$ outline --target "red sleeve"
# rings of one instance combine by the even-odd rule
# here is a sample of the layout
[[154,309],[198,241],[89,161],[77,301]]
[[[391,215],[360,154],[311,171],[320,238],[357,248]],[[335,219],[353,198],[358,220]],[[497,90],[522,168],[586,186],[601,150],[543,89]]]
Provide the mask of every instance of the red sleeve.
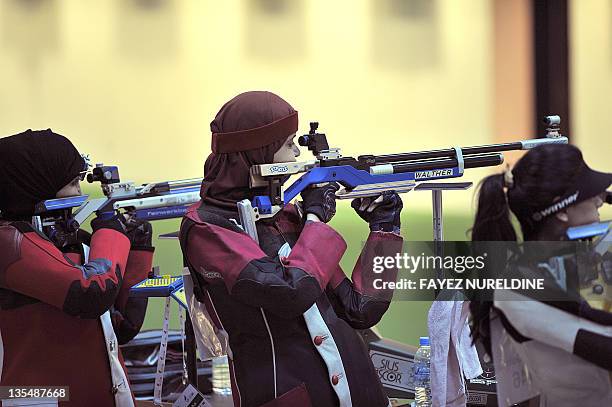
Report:
[[122,234],[113,230],[101,229],[93,235],[88,263],[81,266],[70,261],[50,242],[34,231],[24,230],[20,232],[14,231],[20,240],[16,260],[1,271],[0,283],[3,287],[37,299],[56,307],[71,315],[86,318],[96,318],[110,308],[115,301],[122,283],[130,245],[129,240]]
[[386,269],[381,273],[374,273],[374,258],[378,256],[389,256],[394,257],[401,252],[403,239],[396,234],[384,232],[371,232],[353,270],[351,280],[347,278],[342,269],[338,266],[328,285],[328,291],[333,306],[338,316],[345,320],[355,329],[366,329],[378,323],[388,308],[393,295],[393,290],[376,288],[374,282],[377,278],[386,282],[396,281],[398,269]]
[[112,321],[115,333],[120,344],[127,343],[139,333],[145,318],[148,302],[148,298],[129,296],[130,289],[138,283],[147,278],[152,266],[154,250],[131,250],[128,258],[125,276],[116,301],[111,313]]
[[135,285],[147,278],[152,268],[154,250],[130,250],[128,258],[124,278],[114,306],[118,311],[123,312],[129,296],[130,289]]

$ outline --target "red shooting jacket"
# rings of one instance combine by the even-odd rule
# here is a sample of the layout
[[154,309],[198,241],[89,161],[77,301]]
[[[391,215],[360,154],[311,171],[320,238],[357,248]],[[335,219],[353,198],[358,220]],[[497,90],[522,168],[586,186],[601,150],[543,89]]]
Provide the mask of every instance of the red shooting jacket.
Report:
[[[128,297],[130,288],[138,282],[146,278],[151,268],[153,252],[144,250],[130,251],[130,242],[122,233],[103,228],[92,235],[88,262],[83,264],[78,253],[63,253],[44,236],[25,222],[0,222],[0,353],[2,364],[0,371],[0,386],[69,386],[69,402],[59,402],[59,406],[115,406],[115,401],[108,354],[100,318],[109,309],[113,325],[119,343],[127,342],[138,333],[143,321],[147,301]],[[123,361],[120,356],[120,363],[124,370]]]

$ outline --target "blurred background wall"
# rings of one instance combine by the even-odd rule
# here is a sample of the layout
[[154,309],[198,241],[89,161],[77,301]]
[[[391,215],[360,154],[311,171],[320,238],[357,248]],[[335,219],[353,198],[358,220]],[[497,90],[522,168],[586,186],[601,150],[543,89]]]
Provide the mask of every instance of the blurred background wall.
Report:
[[575,141],[595,168],[606,168],[609,172],[611,167],[610,152],[612,144],[612,116],[611,112],[612,102],[612,0],[571,0],[570,5],[570,19],[571,35],[570,39],[571,59],[571,84],[573,124],[572,128]]
[[[93,161],[119,165],[123,179],[144,182],[201,176],[204,159],[210,151],[210,122],[224,102],[246,90],[269,90],[280,94],[300,112],[300,132],[308,131],[308,121],[318,121],[333,146],[342,147],[344,155],[374,154],[499,142],[536,137],[540,112],[565,114],[563,129],[582,150],[591,166],[609,171],[612,88],[612,0],[201,0],[0,0],[0,135],[10,135],[27,129],[50,128],[71,138],[80,150],[90,154]],[[405,197],[404,224],[410,239],[430,240],[429,193],[414,193]],[[447,238],[463,239],[471,219],[473,190],[446,194],[444,207],[451,216],[447,226]],[[180,262],[176,242],[158,242],[157,263],[174,272]],[[348,208],[339,211],[336,227],[348,232],[357,221]],[[394,309],[382,324],[400,340],[404,325],[399,319],[386,325]],[[423,332],[425,308],[396,311],[419,313],[421,331],[408,338],[415,342]],[[492,170],[468,170],[465,179],[477,182]],[[161,315],[156,311],[146,318],[150,327],[157,323]],[[177,228],[177,222],[166,222],[158,230],[167,231]],[[605,209],[602,217],[612,219],[612,210]],[[521,154],[509,154],[507,160],[513,162]]]
[[[129,0],[1,0],[0,5],[0,134],[8,135],[30,128],[51,128],[70,137],[81,150],[89,153],[95,162],[118,162],[124,178],[146,181],[201,176],[203,160],[210,150],[209,123],[223,103],[241,91],[260,89],[275,91],[300,110],[300,131],[307,131],[309,121],[319,120],[334,145],[342,147],[345,154],[395,152],[533,137],[535,133],[533,61],[533,0],[367,0],[229,0],[225,1]],[[572,128],[566,129],[594,164],[606,164],[607,153],[601,147],[608,138],[607,92],[612,84],[611,2],[607,0],[570,0],[568,13],[570,54]],[[457,193],[448,199],[451,208],[462,209],[469,193]],[[468,177],[477,180],[487,171],[471,171]]]
[[[318,120],[334,146],[342,147],[344,154],[400,152],[428,148],[487,143],[494,137],[493,4],[490,0],[472,0],[468,3],[444,0],[229,0],[225,1],[127,0],[4,0],[0,2],[0,134],[8,135],[30,128],[51,128],[70,137],[81,151],[88,152],[94,161],[118,163],[124,178],[145,181],[201,176],[204,159],[211,149],[209,123],[224,102],[245,90],[270,90],[287,99],[300,113],[300,131],[307,132],[308,122]],[[511,134],[515,137],[528,137],[532,134]]]

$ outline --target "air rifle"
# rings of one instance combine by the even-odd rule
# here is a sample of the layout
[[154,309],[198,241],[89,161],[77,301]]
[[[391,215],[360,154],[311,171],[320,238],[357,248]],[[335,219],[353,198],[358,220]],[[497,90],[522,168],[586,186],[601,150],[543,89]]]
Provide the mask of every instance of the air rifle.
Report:
[[[355,158],[342,156],[339,148],[330,148],[325,134],[318,133],[318,122],[310,122],[310,132],[300,137],[298,141],[300,145],[308,148],[317,157],[314,161],[264,164],[251,167],[250,187],[267,187],[267,195],[255,197],[251,202],[243,201],[238,204],[242,217],[257,219],[274,216],[283,206],[291,201],[302,191],[312,185],[329,182],[338,182],[343,187],[336,193],[337,199],[348,199],[372,196],[391,190],[400,193],[408,192],[427,181],[461,177],[466,169],[500,165],[504,162],[503,151],[528,150],[540,145],[549,144],[568,144],[568,139],[559,133],[561,118],[557,116],[547,116],[544,121],[548,125],[546,137],[506,143],[466,147],[455,147],[444,149],[384,155],[362,155]],[[281,187],[287,177],[299,173],[306,173],[282,192]]]
[[45,232],[52,240],[62,246],[71,243],[76,237],[76,232],[93,213],[102,218],[108,218],[120,211],[127,211],[132,218],[150,221],[163,219],[180,218],[185,214],[189,205],[199,201],[199,194],[202,178],[168,181],[137,185],[133,181],[122,182],[119,176],[118,166],[106,166],[98,163],[87,176],[88,183],[100,182],[104,198],[89,199],[87,195],[43,201],[37,204],[33,224],[38,229]]
[[137,185],[133,182],[121,182],[119,175],[118,167],[98,164],[87,177],[88,183],[100,182],[105,198],[95,199],[89,201],[75,213],[75,218],[80,224],[94,212],[101,217],[111,217],[116,211],[123,210],[130,211],[132,216],[144,220],[156,220],[182,217],[190,205],[200,200],[199,194],[202,178],[195,178],[182,180],[168,181]]

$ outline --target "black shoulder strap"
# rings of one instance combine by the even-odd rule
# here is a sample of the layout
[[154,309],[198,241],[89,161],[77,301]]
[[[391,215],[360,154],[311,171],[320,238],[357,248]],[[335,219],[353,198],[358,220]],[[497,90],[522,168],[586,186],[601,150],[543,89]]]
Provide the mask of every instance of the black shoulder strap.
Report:
[[[23,234],[31,232],[37,232],[40,236],[40,232],[33,227],[30,223],[23,221],[10,221],[8,224],[16,229]],[[45,239],[49,240],[48,239],[47,237],[43,235]]]
[[202,222],[211,224],[239,233],[244,233],[243,229],[236,224],[230,221],[230,216],[235,216],[235,220],[239,222],[239,216],[237,212],[233,212],[212,207],[213,206],[206,206],[202,205],[197,209],[198,216]]

